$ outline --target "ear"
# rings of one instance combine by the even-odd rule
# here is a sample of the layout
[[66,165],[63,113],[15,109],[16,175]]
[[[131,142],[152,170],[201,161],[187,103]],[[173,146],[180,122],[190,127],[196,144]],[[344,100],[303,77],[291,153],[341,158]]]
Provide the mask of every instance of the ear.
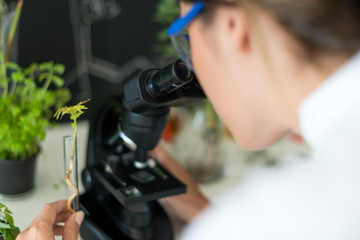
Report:
[[233,51],[240,52],[247,52],[250,50],[249,31],[249,23],[245,11],[239,8],[233,7],[226,7],[219,11],[223,11],[218,15],[221,19],[220,24],[222,24],[221,28],[222,30],[222,34],[220,38],[222,42],[223,46],[227,46],[229,52],[235,53]]

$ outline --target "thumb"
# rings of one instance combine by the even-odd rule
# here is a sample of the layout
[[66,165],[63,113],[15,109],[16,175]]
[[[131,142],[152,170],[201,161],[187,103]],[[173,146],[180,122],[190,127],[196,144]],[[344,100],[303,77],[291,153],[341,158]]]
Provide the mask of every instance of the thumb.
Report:
[[73,213],[68,219],[65,223],[63,237],[64,240],[77,240],[80,227],[80,226],[84,219],[84,212],[80,211],[79,212]]

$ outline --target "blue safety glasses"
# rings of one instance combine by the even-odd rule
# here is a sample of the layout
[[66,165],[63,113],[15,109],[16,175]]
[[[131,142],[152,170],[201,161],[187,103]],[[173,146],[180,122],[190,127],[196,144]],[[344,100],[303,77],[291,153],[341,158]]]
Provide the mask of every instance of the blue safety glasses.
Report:
[[168,31],[168,35],[178,55],[183,61],[189,69],[193,70],[193,66],[192,64],[190,52],[189,37],[188,35],[184,33],[185,28],[198,16],[205,7],[205,2],[199,1],[194,4],[188,13],[174,21],[174,23],[169,27]]

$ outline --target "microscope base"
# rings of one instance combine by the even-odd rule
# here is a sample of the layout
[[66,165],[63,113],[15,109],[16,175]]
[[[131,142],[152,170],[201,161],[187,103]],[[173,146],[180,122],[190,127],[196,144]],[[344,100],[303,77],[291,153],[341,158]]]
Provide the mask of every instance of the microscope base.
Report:
[[[90,240],[113,240],[117,239],[132,240],[173,240],[174,238],[171,223],[169,218],[161,206],[156,202],[151,202],[152,208],[150,225],[142,228],[125,228],[128,232],[128,234],[124,233],[124,229],[121,223],[122,219],[116,221],[116,217],[114,216],[114,212],[117,212],[117,208],[123,208],[121,204],[104,204],[99,204],[90,194],[86,193],[80,196],[80,203],[81,209],[87,214],[81,227],[80,232],[83,239]],[[87,212],[89,208],[92,212]],[[130,234],[134,237],[129,237]]]

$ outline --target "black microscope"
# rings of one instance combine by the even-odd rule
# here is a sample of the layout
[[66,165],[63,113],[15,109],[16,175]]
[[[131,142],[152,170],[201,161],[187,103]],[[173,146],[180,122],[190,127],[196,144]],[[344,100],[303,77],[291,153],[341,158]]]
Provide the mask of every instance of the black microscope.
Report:
[[80,231],[83,238],[89,240],[131,239],[138,240],[169,240],[174,239],[174,235],[170,220],[157,200],[161,198],[186,192],[186,186],[164,169],[147,153],[159,143],[168,121],[170,107],[187,105],[206,98],[197,80],[194,75],[181,60],[177,60],[162,69],[152,69],[140,72],[137,76],[124,83],[119,96],[110,99],[101,104],[95,115],[90,120],[90,126],[87,151],[86,166],[82,173],[82,181],[86,191],[80,197],[80,205],[86,216]]

